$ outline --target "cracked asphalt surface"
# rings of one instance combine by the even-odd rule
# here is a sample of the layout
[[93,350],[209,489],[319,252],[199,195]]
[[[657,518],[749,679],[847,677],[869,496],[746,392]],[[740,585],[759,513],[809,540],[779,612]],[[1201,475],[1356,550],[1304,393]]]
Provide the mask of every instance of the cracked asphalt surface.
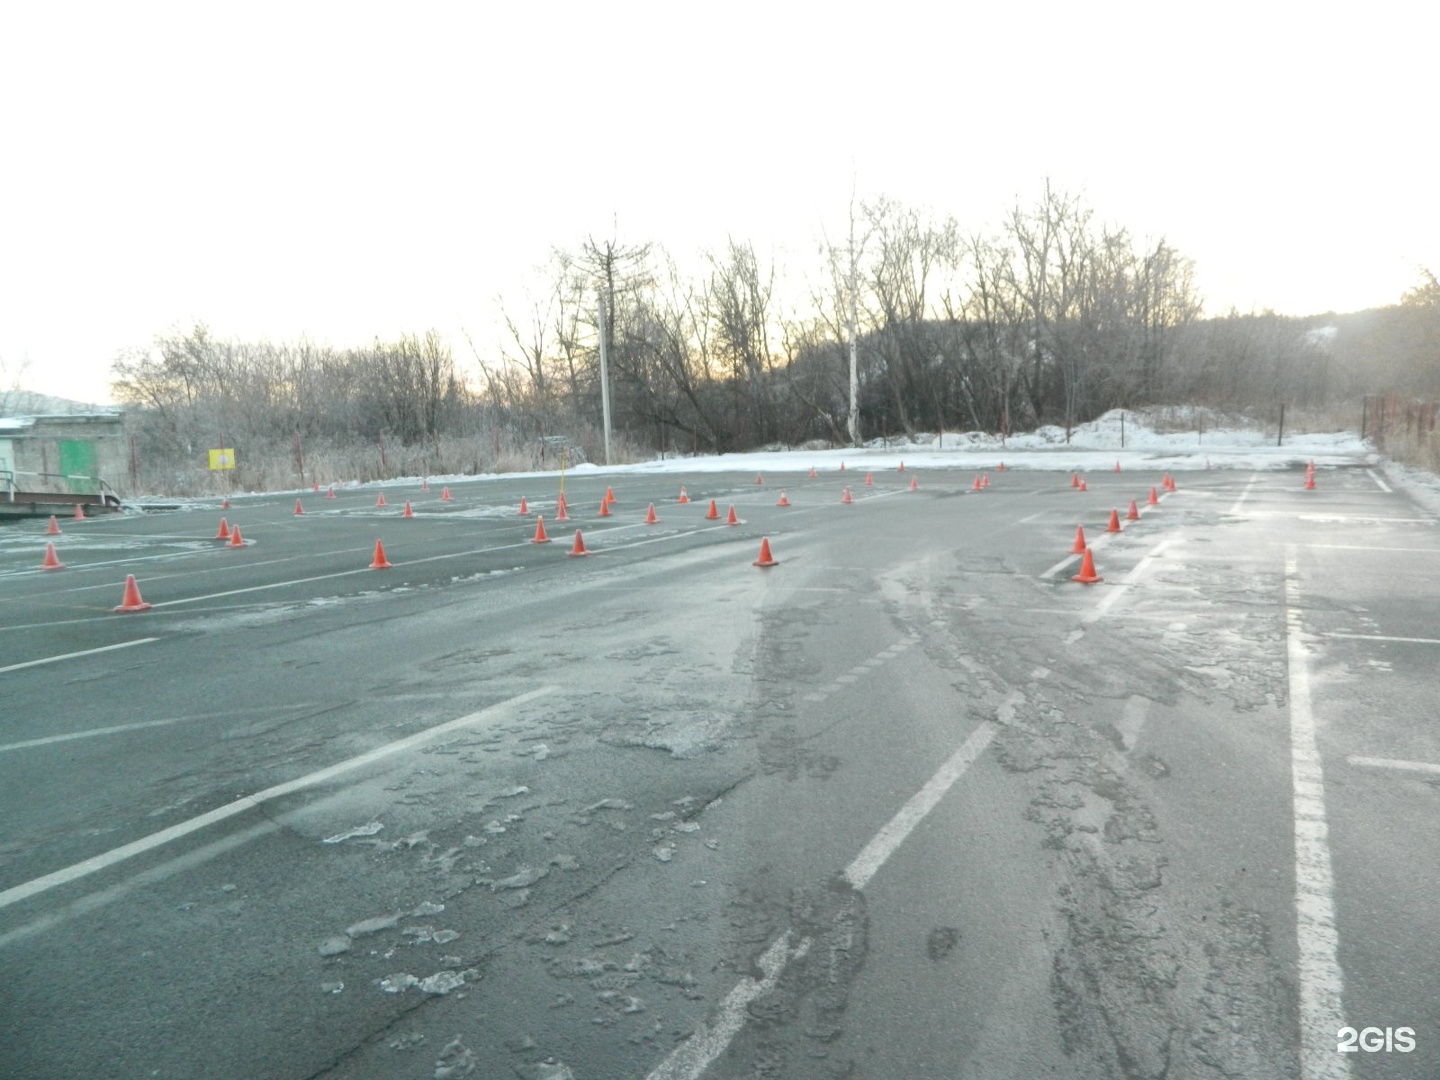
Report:
[[[19,1078],[655,1078],[1299,1078],[1307,1039],[1297,939],[1297,893],[1287,616],[1297,594],[1328,817],[1343,1023],[1414,1030],[1415,1050],[1333,1052],[1324,1075],[1399,1078],[1440,1076],[1440,843],[1432,827],[1440,760],[1433,719],[1440,542],[1434,514],[1361,468],[1322,469],[1311,492],[1298,472],[1196,472],[1119,534],[1104,534],[1108,512],[1160,485],[1160,475],[1097,473],[1081,494],[1064,474],[1021,468],[994,474],[978,493],[968,472],[836,476],[622,475],[568,480],[570,524],[555,524],[555,480],[518,477],[454,485],[451,503],[409,487],[304,496],[245,497],[223,512],[249,542],[238,550],[212,540],[222,510],[211,508],[64,524],[61,572],[42,572],[43,522],[0,530],[0,972],[0,1076]],[[1081,524],[1104,582],[1079,586],[1064,561]],[[114,615],[126,573],[135,573],[151,611]],[[897,834],[896,817],[941,773],[947,780]],[[534,517],[515,513],[523,494],[556,542],[533,545]],[[609,518],[595,515],[607,483],[619,498]],[[394,569],[366,569],[379,538]],[[743,524],[705,520],[711,498]],[[762,536],[781,565],[753,567]],[[576,526],[594,555],[566,557]],[[855,860],[888,835],[871,873]],[[962,743],[980,750],[945,775]]]

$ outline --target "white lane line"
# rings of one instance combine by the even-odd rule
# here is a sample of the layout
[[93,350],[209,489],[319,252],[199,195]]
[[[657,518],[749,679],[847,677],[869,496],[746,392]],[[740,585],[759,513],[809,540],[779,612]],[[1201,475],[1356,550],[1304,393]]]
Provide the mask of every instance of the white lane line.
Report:
[[1355,640],[1362,640],[1440,645],[1440,639],[1360,634],[1335,632],[1331,632],[1324,635],[1328,637]]
[[835,682],[839,684],[852,684],[858,681],[859,676],[852,674],[843,674],[836,677]]
[[[702,1025],[647,1076],[646,1080],[697,1080],[723,1052],[745,1023],[749,1003],[772,992],[789,960],[801,958],[810,948],[810,938],[802,939],[793,951],[789,948],[793,932],[786,930],[762,952],[757,962],[764,978],[757,980],[746,976],[725,996],[712,1019]],[[985,720],[931,778],[866,845],[842,875],[858,890],[862,889],[907,836],[991,742],[999,727]],[[1013,710],[1018,692],[1001,705],[1001,711]]]
[[1351,756],[1347,758],[1349,764],[1354,765],[1438,774],[1440,774],[1440,764],[1394,759],[1376,758],[1360,756]]
[[1383,492],[1390,493],[1392,490],[1384,481],[1380,479],[1373,469],[1366,468],[1365,472],[1377,485]]
[[1251,476],[1236,501],[1227,512],[1230,514],[1238,514],[1247,498],[1248,498],[1254,486],[1259,481],[1259,474],[1257,473]]
[[1128,590],[1142,579],[1170,544],[1179,542],[1179,537],[1172,535],[1162,540],[1142,558],[1119,585],[1105,594],[1090,612],[1083,617],[1082,624],[1092,624],[1104,616],[1110,609]]
[[810,938],[802,939],[792,953],[790,949],[791,931],[786,931],[769,946],[756,962],[763,976],[760,981],[748,976],[740,980],[722,1001],[710,1021],[703,1023],[654,1070],[648,1075],[647,1080],[696,1080],[726,1048],[745,1023],[748,1006],[755,1000],[772,992],[788,961],[802,957],[810,948]]
[[288,794],[319,784],[397,753],[413,748],[447,733],[487,719],[493,714],[506,712],[522,704],[553,691],[554,687],[542,687],[395,741],[298,778],[241,798],[198,816],[63,869],[0,892],[0,910],[43,892],[91,874]]
[[230,835],[144,871],[109,888],[85,896],[60,909],[0,935],[0,948],[50,930],[72,919],[98,909],[144,886],[166,880],[262,836],[280,831],[283,827],[279,822],[267,821]]
[[102,647],[62,654],[0,667],[0,674],[58,662],[70,659],[113,651],[160,640],[158,637],[147,637]]
[[[190,716],[175,717],[66,733],[0,745],[0,753],[32,748],[51,744],[201,720],[220,719],[230,716],[255,715],[270,711],[287,712],[309,709],[320,708],[315,702],[295,705],[278,706],[273,709],[244,709]],[[438,694],[433,696],[452,698],[451,694]]]
[[1336,1034],[1346,1023],[1342,1007],[1343,977],[1338,958],[1338,939],[1333,898],[1334,884],[1329,848],[1321,760],[1316,741],[1316,729],[1301,617],[1296,546],[1287,544],[1285,560],[1285,604],[1296,871],[1296,925],[1298,953],[1301,1077],[1305,1080],[1339,1080],[1350,1075],[1347,1056],[1335,1052]]
[[1314,549],[1396,552],[1401,553],[1419,553],[1435,555],[1440,555],[1440,548],[1430,547],[1419,548],[1401,547],[1387,547],[1368,545],[1327,544],[1319,543],[1306,543],[1298,546]]
[[868,843],[842,874],[856,890],[861,890],[922,819],[929,813],[949,789],[988,746],[998,731],[997,724],[987,720],[981,723],[955,752],[926,783]]

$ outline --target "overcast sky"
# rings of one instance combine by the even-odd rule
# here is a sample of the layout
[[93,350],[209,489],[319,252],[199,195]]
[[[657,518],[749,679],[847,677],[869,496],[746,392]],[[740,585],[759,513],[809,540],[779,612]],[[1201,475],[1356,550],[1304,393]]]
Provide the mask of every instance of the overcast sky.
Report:
[[1432,54],[1440,16],[1422,4],[1058,4],[824,3],[576,3],[525,4],[191,3],[8,4],[0,16],[0,365],[31,389],[102,402],[116,352],[201,319],[220,337],[318,340],[341,346],[437,327],[469,363],[462,327],[484,352],[497,343],[496,296],[518,304],[534,267],[555,247],[575,249],[588,236],[657,242],[681,259],[741,238],[798,273],[808,270],[821,229],[842,232],[852,187],[955,216],[967,232],[993,227],[1008,206],[1037,199],[1046,177],[1140,239],[1163,237],[1194,261],[1207,308],[1316,313],[1392,303],[1440,258]]

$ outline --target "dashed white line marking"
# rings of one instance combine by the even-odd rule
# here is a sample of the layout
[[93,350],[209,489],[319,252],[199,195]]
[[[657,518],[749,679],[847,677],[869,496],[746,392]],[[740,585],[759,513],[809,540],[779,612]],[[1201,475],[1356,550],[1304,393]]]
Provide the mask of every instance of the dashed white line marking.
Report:
[[1322,766],[1317,743],[1301,617],[1296,548],[1287,544],[1285,564],[1286,631],[1294,821],[1301,1069],[1303,1080],[1339,1080],[1350,1075],[1346,1056],[1335,1052],[1336,1034],[1346,1023],[1342,1007],[1343,977],[1338,958],[1338,943],[1333,896],[1334,884],[1327,834]]
[[1353,765],[1429,773],[1434,774],[1440,774],[1440,764],[1395,759],[1377,758],[1361,756],[1351,756],[1347,758],[1349,764]]
[[1164,539],[1142,558],[1119,585],[1106,593],[1082,620],[1086,624],[1092,624],[1104,616],[1109,610],[1128,590],[1142,579],[1171,543],[1178,542],[1179,538],[1172,535]]
[[1382,480],[1376,474],[1373,469],[1366,469],[1365,472],[1376,484],[1383,492],[1389,493],[1393,490]]
[[681,1044],[648,1076],[646,1080],[696,1080],[708,1067],[725,1049],[744,1024],[749,1003],[772,992],[789,959],[802,957],[809,950],[810,938],[802,939],[792,953],[790,949],[791,933],[787,930],[768,947],[756,962],[763,976],[758,980],[748,976],[740,980],[721,1002],[712,1020],[701,1024],[691,1037]]
[[63,869],[0,892],[0,908],[5,908],[35,895],[91,874],[285,795],[316,785],[399,752],[413,748],[440,736],[481,721],[551,692],[554,688],[544,687],[517,696],[480,710],[424,730],[306,775],[230,802],[198,816]]
[[1260,478],[1258,472],[1250,477],[1241,493],[1235,502],[1230,508],[1228,514],[1238,514],[1253,488]]
[[863,889],[873,876],[950,788],[988,746],[999,729],[992,721],[983,721],[926,783],[866,845],[842,874],[857,891]]
[[102,647],[62,654],[0,667],[0,674],[58,662],[70,659],[113,651],[160,640],[158,637],[147,637]]
[[847,673],[836,677],[835,682],[841,684],[851,684],[858,681],[859,676]]

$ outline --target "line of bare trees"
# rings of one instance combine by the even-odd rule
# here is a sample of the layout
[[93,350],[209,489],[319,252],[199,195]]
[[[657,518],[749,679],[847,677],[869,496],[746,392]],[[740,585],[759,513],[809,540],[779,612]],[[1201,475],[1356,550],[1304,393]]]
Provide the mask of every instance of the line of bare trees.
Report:
[[[1378,311],[1297,319],[1264,312],[1203,319],[1191,261],[1163,240],[1139,242],[1121,227],[1100,223],[1083,201],[1047,186],[1032,205],[1015,204],[992,232],[965,232],[957,221],[883,197],[853,205],[843,241],[822,240],[812,267],[781,267],[735,238],[687,273],[660,245],[589,239],[572,251],[554,251],[530,296],[501,299],[506,339],[496,350],[469,341],[476,367],[467,377],[437,332],[357,348],[219,341],[202,326],[158,338],[153,350],[119,356],[113,367],[115,394],[140,409],[145,452],[161,459],[189,459],[218,440],[272,446],[295,440],[297,470],[301,446],[380,445],[380,472],[391,468],[384,447],[427,447],[425,467],[487,468],[506,452],[526,454],[541,435],[568,435],[593,459],[600,455],[599,332],[607,339],[614,428],[632,452],[724,452],[780,443],[849,442],[851,352],[858,374],[859,428],[864,436],[964,429],[998,432],[1081,422],[1111,408],[1159,403],[1240,406],[1277,402],[1316,405],[1369,392],[1439,392],[1440,286],[1430,274],[1398,304]],[[445,439],[462,448],[446,463]]]

